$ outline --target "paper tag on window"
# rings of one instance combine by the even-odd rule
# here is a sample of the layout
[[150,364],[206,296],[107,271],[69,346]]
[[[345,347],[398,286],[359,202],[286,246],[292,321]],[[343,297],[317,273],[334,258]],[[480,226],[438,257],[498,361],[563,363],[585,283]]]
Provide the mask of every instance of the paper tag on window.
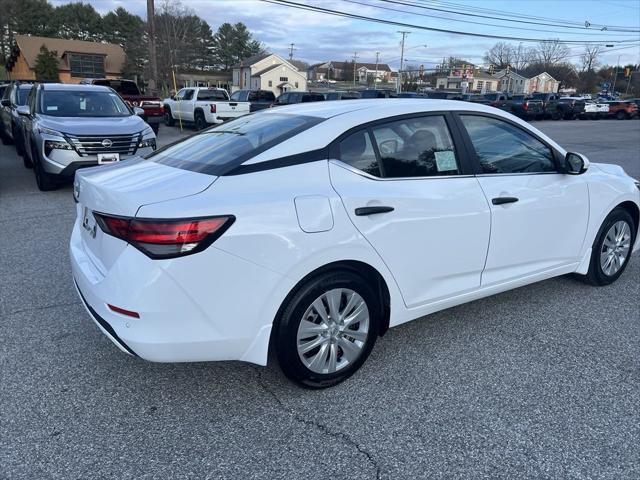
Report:
[[435,155],[436,164],[438,172],[453,171],[457,170],[457,166],[454,153],[454,152],[450,150],[448,151],[436,151]]

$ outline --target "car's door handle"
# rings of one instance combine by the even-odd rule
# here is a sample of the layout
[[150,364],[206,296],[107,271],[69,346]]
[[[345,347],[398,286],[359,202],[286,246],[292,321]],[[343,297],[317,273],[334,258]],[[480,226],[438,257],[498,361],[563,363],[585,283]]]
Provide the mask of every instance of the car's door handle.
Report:
[[492,199],[492,204],[497,205],[501,205],[510,203],[514,203],[518,201],[519,201],[519,199],[515,197],[498,197]]
[[355,216],[366,216],[375,214],[386,213],[394,211],[394,207],[388,206],[371,206],[367,207],[360,207],[355,209]]

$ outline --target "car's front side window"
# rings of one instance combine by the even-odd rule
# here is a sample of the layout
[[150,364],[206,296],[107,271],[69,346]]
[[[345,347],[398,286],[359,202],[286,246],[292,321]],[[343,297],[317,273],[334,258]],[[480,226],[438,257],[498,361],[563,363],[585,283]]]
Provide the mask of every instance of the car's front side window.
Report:
[[351,135],[340,143],[340,159],[347,164],[372,175],[388,178],[430,177],[456,175],[461,174],[454,146],[444,116],[439,115],[409,118],[375,125],[370,128],[370,133],[364,129]]
[[543,143],[522,129],[507,122],[493,118],[475,115],[460,115],[462,121],[471,140],[484,174],[525,173],[538,173],[555,172],[557,169],[551,149]]

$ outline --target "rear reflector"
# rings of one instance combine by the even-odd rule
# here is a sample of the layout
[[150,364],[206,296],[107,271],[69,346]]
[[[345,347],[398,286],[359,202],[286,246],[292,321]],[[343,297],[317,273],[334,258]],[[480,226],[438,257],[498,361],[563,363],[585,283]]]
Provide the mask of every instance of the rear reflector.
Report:
[[103,232],[126,241],[150,257],[156,259],[177,257],[199,252],[205,249],[224,233],[234,223],[235,217],[231,216],[220,216],[204,218],[180,219],[142,219],[123,217],[116,217],[94,212],[95,219]]
[[132,311],[127,310],[119,307],[114,306],[110,304],[107,304],[110,310],[111,310],[117,313],[135,318],[140,318],[140,317],[139,313]]

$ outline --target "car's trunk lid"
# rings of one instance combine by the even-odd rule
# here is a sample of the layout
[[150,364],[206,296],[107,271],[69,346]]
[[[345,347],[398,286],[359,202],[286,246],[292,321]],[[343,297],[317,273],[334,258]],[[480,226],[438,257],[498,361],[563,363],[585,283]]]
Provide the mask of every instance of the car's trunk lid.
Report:
[[141,159],[132,159],[121,163],[104,167],[96,167],[79,170],[74,181],[74,196],[78,203],[77,215],[81,226],[82,243],[88,255],[99,270],[105,274],[126,247],[126,242],[104,233],[95,222],[94,211],[111,216],[135,217],[141,206],[197,194],[208,188],[218,177],[176,168]]

